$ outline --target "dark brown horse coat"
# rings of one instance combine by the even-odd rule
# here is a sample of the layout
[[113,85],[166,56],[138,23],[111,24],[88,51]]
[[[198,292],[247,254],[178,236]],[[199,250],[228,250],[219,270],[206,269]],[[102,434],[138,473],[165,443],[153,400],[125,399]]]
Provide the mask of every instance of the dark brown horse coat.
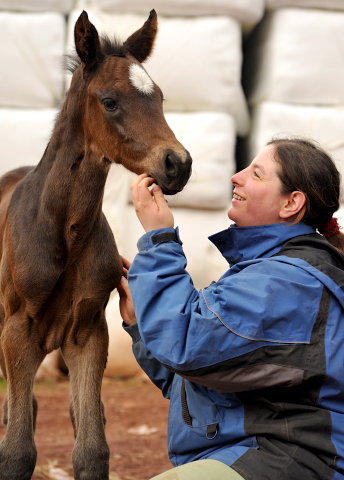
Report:
[[181,190],[188,180],[191,169],[191,158],[167,125],[162,111],[162,92],[140,65],[151,53],[157,29],[157,17],[153,10],[142,28],[129,37],[123,45],[100,38],[84,11],[75,25],[75,44],[78,57],[70,87],[44,155],[36,168],[21,168],[8,173],[0,179],[0,315],[0,365],[8,384],[8,391],[3,410],[3,419],[7,427],[6,435],[0,444],[0,480],[25,480],[31,478],[36,460],[34,433],[37,403],[33,390],[35,374],[45,355],[60,347],[70,375],[71,391],[70,409],[76,440],[72,456],[75,479],[103,480],[108,478],[108,464],[109,452],[104,433],[105,417],[100,397],[102,378],[107,358],[108,334],[104,312],[110,293],[120,281],[122,266],[111,230],[102,212],[102,202],[105,183],[111,163],[119,163],[139,174],[145,172],[152,176],[166,193],[172,194]]

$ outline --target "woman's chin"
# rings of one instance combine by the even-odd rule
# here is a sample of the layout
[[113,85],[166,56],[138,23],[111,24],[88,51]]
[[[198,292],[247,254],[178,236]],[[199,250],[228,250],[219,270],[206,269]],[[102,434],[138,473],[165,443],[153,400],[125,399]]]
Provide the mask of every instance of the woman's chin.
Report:
[[235,209],[232,205],[229,209],[227,214],[229,219],[233,221],[234,223],[238,223],[237,222],[239,216],[235,210]]
[[243,217],[242,215],[241,215],[237,212],[232,210],[232,208],[230,208],[228,212],[228,217],[231,222],[231,224],[235,224],[237,227],[241,227],[248,226],[247,223]]

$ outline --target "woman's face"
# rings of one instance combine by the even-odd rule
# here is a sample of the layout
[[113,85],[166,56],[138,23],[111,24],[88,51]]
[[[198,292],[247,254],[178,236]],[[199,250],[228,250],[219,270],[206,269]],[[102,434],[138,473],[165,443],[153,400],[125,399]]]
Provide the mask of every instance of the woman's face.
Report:
[[280,217],[280,213],[287,201],[288,195],[281,195],[282,184],[277,174],[278,163],[273,159],[274,148],[272,145],[268,145],[261,151],[248,167],[234,175],[231,180],[235,188],[233,194],[232,204],[228,212],[228,217],[236,223],[238,227],[264,225],[278,223],[286,220]]

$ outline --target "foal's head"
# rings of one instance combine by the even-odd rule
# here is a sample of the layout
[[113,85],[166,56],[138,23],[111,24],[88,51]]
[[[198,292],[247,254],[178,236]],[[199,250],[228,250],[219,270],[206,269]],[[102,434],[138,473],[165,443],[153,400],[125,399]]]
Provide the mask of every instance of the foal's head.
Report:
[[76,23],[74,33],[76,51],[81,62],[74,75],[78,84],[82,83],[85,91],[85,114],[83,120],[87,143],[100,158],[105,158],[115,163],[120,163],[130,170],[138,174],[147,173],[155,179],[165,194],[174,194],[181,190],[189,179],[192,161],[190,155],[177,140],[165,120],[162,104],[163,96],[161,91],[141,65],[151,53],[157,30],[157,17],[153,9],[147,20],[141,28],[130,36],[122,45],[105,37],[100,39],[97,30],[89,20],[86,12],[82,13]]

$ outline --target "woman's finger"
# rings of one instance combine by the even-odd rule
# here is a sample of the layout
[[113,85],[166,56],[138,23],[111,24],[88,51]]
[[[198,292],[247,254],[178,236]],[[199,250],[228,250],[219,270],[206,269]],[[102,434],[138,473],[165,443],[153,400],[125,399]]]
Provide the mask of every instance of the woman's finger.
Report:
[[154,179],[150,177],[145,177],[139,182],[137,186],[138,196],[139,201],[141,205],[146,206],[151,204],[153,199],[153,196],[149,188],[154,182]]
[[139,201],[138,186],[139,183],[146,177],[148,177],[148,174],[144,173],[144,174],[139,175],[134,181],[131,186],[131,191],[134,203]]
[[131,299],[131,295],[129,287],[128,281],[123,275],[120,282],[120,287],[124,293],[125,293],[127,298]]
[[131,325],[136,323],[135,311],[127,279],[123,276],[120,283],[117,288],[120,298],[119,302],[120,312],[123,320],[127,325]]
[[131,262],[129,260],[122,256],[120,256],[121,260],[122,260],[123,266],[125,269],[129,270],[130,266],[131,266]]
[[154,199],[158,206],[159,211],[160,210],[166,206],[167,206],[167,203],[161,188],[158,186],[154,186],[152,190],[152,193],[154,197]]

